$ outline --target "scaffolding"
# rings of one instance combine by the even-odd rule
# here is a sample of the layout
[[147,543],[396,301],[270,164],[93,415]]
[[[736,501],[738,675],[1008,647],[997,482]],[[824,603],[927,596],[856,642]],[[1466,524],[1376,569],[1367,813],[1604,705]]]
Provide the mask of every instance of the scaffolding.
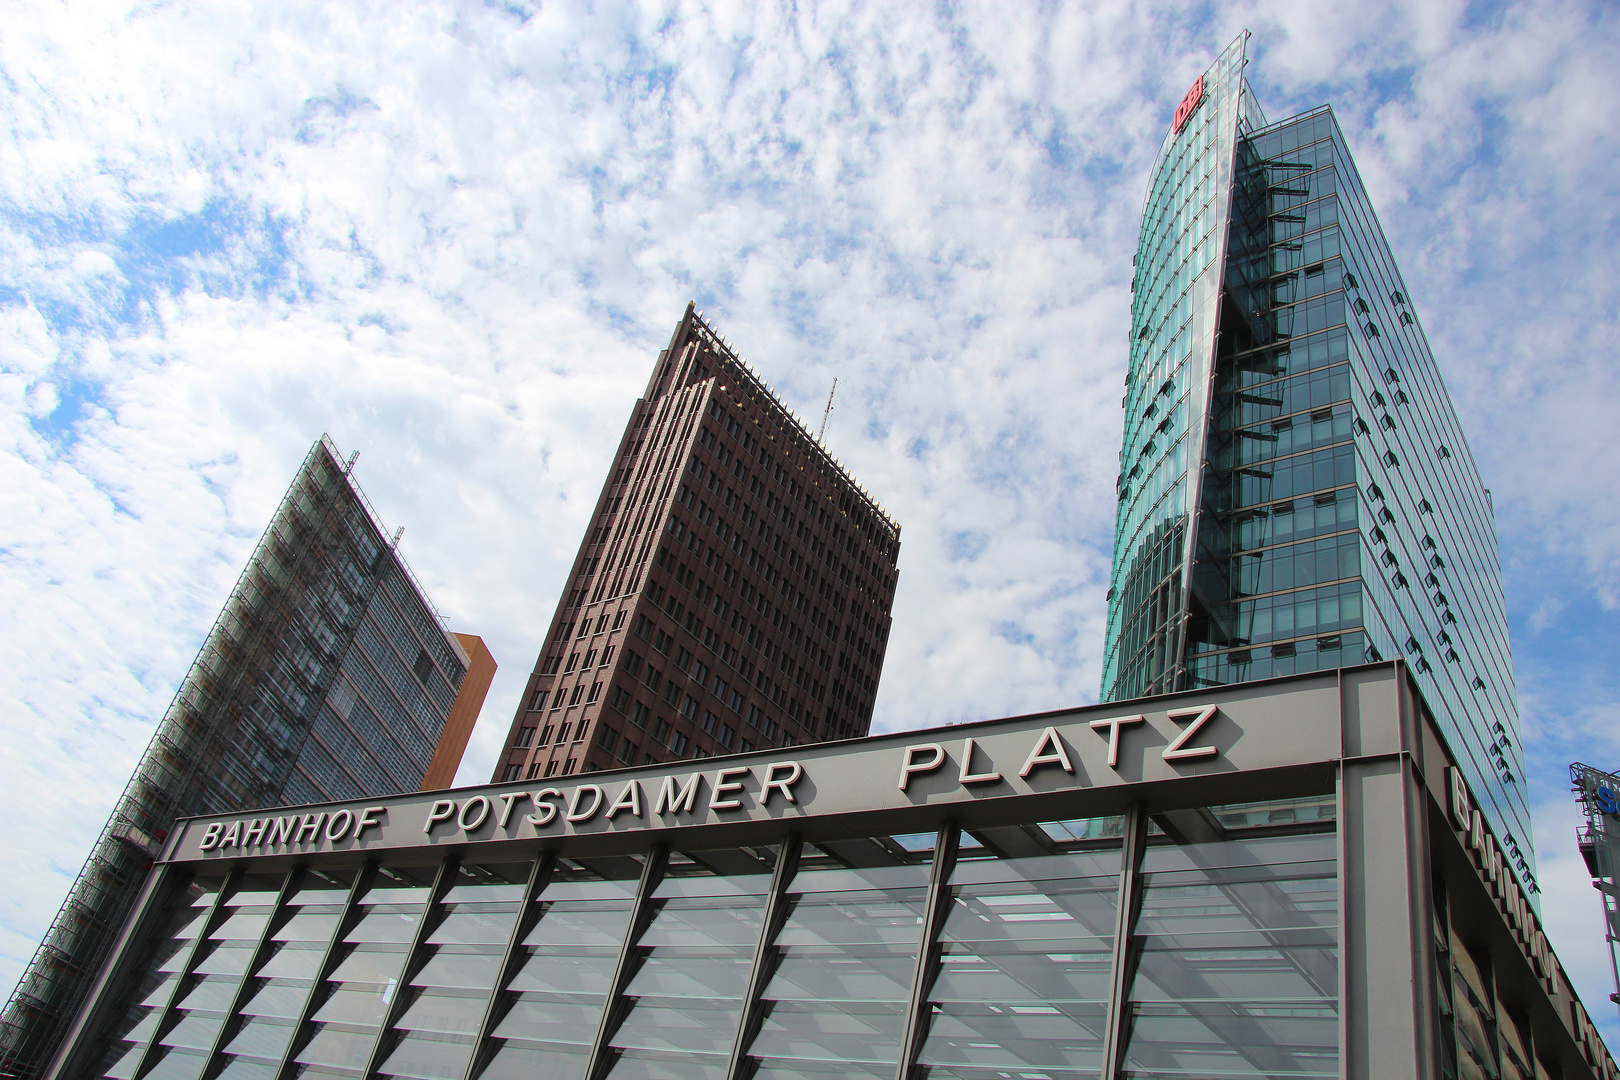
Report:
[[1581,763],[1573,763],[1570,768],[1573,787],[1586,815],[1586,823],[1577,833],[1579,847],[1593,881],[1602,898],[1605,917],[1605,933],[1612,974],[1615,978],[1616,992],[1610,994],[1610,1000],[1620,1007],[1620,960],[1615,952],[1620,940],[1620,837],[1620,777]]
[[402,571],[392,544],[350,479],[353,457],[345,465],[325,436],[312,448],[262,536],[51,925],[0,1016],[0,1079],[31,1080],[45,1068],[76,1014],[173,822],[177,817],[277,804],[373,596],[388,574]]

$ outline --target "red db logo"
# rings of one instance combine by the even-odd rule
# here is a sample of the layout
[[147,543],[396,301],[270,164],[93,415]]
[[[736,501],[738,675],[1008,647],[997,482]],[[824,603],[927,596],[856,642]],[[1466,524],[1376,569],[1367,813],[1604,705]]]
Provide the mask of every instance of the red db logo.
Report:
[[1173,123],[1173,133],[1179,133],[1196,110],[1203,99],[1204,81],[1201,75],[1191,86],[1175,111]]

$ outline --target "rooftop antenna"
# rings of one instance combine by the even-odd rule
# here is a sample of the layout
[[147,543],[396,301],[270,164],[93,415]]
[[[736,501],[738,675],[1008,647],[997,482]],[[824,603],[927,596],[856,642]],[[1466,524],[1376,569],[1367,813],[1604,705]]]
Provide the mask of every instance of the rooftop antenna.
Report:
[[818,442],[824,443],[824,437],[827,423],[834,406],[834,398],[838,382],[836,376],[833,381],[832,385],[824,412],[823,418],[818,435]]

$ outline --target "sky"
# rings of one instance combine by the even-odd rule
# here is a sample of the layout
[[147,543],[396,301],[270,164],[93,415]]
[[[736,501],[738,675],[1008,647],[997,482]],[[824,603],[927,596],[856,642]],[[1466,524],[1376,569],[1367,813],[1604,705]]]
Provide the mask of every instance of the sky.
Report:
[[0,681],[0,992],[10,992],[300,460],[323,431],[360,459],[355,473],[451,629],[482,634],[501,666],[458,780],[486,781],[630,408],[689,299],[799,414],[818,418],[836,376],[828,446],[903,525],[898,593],[874,729],[894,730],[1088,704],[1098,695],[1134,245],[1149,167],[1185,87],[1242,28],[1251,29],[1249,79],[1272,120],[1327,102],[1336,109],[1495,500],[1549,936],[1613,1047],[1620,1045],[1598,903],[1575,848],[1569,762],[1620,770],[1620,479],[1613,432],[1619,417],[1620,11],[1601,3],[888,3],[189,3],[12,0],[0,39]]

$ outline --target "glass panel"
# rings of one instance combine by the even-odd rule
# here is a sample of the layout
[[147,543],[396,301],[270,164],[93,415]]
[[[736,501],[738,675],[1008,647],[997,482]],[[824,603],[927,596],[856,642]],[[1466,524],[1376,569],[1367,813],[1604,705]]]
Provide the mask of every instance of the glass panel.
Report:
[[935,834],[897,837],[882,847],[890,864],[850,869],[814,847],[805,851],[786,893],[786,918],[763,961],[775,970],[762,992],[760,1025],[747,1051],[758,1067],[757,1077],[893,1077],[913,978],[927,893]]
[[756,851],[672,854],[668,870],[651,899],[651,920],[635,945],[636,971],[626,991],[629,1012],[609,1043],[617,1059],[608,1075],[615,1080],[661,1077],[712,1080],[722,1077],[734,1041],[774,863],[774,848]]
[[329,979],[317,990],[313,1035],[293,1059],[301,1064],[344,1069],[363,1069],[377,1040],[380,1025],[398,990],[410,943],[426,903],[437,867],[381,868],[357,907],[358,918],[337,947],[338,962]]
[[[1177,812],[1154,817],[1159,829],[1151,839],[1143,860],[1143,899],[1134,939],[1140,958],[1130,987],[1124,1076],[1135,1078],[1252,1077],[1332,1077],[1338,1074],[1338,978],[1336,837],[1317,813],[1295,802]],[[1294,835],[1256,835],[1256,827],[1270,820],[1273,807],[1291,822],[1317,816],[1316,832],[1302,833],[1297,823],[1282,826]]]
[[236,1030],[228,1032],[223,1051],[226,1063],[221,1076],[247,1080],[270,1080],[295,1031],[295,1022],[304,1007],[348,897],[354,871],[311,871],[307,871],[285,908],[269,926],[269,954],[251,974],[248,995],[238,1014],[245,1019]]
[[381,1075],[428,1079],[460,1077],[464,1072],[514,923],[530,867],[524,864],[504,867],[463,866],[433,914],[422,957],[417,959],[416,972],[409,980],[411,998],[395,1029],[401,1035],[381,1067]]
[[[596,1031],[627,926],[641,871],[640,861],[629,859],[614,864],[594,863],[591,868],[560,859],[529,915],[536,920],[524,936],[514,973],[502,991],[504,1011],[493,1033],[497,1050],[478,1080],[527,1080],[556,1077],[579,1080]],[[473,957],[450,956],[459,969]],[[442,955],[434,961],[443,964],[448,960]]]
[[1114,817],[1046,823],[1039,827],[1054,847],[1053,853],[998,857],[989,847],[959,861],[950,879],[951,906],[941,933],[941,964],[928,995],[929,1027],[919,1058],[932,1077],[977,1078],[1036,1075],[1052,1080],[1099,1076],[1117,919],[1123,819]]
[[155,1031],[161,1008],[169,1001],[188,948],[202,928],[222,882],[216,878],[191,882],[173,902],[166,924],[154,937],[151,953],[147,960],[145,973],[132,990],[125,1014],[113,1028],[111,1041],[102,1063],[102,1074],[115,1080],[129,1080],[139,1063],[142,1051]]
[[170,1080],[193,1080],[200,1075],[207,1055],[221,1031],[227,1014],[271,913],[285,875],[244,875],[218,911],[217,924],[199,948],[192,975],[186,979],[169,1029],[158,1039],[161,1045],[180,1051],[196,1051],[195,1055],[180,1053],[167,1054],[159,1067]]

